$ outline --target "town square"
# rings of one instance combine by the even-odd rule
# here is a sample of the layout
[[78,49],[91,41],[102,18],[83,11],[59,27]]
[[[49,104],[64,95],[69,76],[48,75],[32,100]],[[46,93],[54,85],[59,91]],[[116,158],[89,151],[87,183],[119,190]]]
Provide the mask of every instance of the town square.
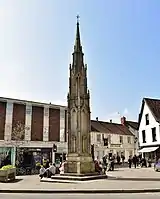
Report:
[[40,198],[49,199],[54,197],[59,198],[93,198],[97,197],[102,198],[150,198],[157,199],[160,195],[160,96],[158,91],[159,85],[159,41],[156,21],[159,15],[157,11],[160,6],[158,0],[151,1],[147,0],[137,1],[114,0],[114,4],[107,0],[88,2],[72,0],[67,3],[61,0],[38,0],[31,1],[3,0],[0,4],[0,23],[3,27],[0,36],[2,47],[0,47],[1,82],[0,89],[0,197],[6,199],[13,198]]

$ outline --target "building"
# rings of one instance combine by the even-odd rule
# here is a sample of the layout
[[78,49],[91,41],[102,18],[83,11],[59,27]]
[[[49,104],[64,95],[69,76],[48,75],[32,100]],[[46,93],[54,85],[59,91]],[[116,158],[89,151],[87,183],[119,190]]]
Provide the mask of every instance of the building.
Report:
[[[1,157],[10,152],[11,154],[12,163],[15,164],[15,152],[14,148],[18,147],[19,148],[26,149],[33,152],[37,159],[41,156],[45,156],[53,161],[57,158],[63,155],[64,151],[67,152],[66,135],[66,125],[65,121],[66,115],[66,107],[62,106],[59,106],[51,104],[20,100],[16,99],[2,98],[1,96],[0,101],[0,151]],[[52,152],[53,144],[56,144],[57,148],[56,154]],[[25,134],[22,136],[21,134]],[[20,137],[24,137],[21,139]]]
[[134,152],[137,156],[139,153],[138,154],[139,148],[139,141],[138,143],[139,139],[138,126],[138,122],[126,120],[126,117],[123,116],[121,119],[121,124],[126,126],[127,128],[128,126],[129,131],[132,132],[133,136],[134,135],[135,152]]
[[160,115],[160,101],[159,99],[155,99],[145,98],[142,100],[141,111],[140,109],[139,120],[139,141],[141,150],[138,152],[141,152],[143,156],[151,158],[151,159],[160,158]]
[[128,129],[128,127],[122,124],[112,123],[112,121],[109,122],[99,121],[97,117],[96,120],[92,120],[91,123],[91,143],[95,145],[94,146],[95,158],[101,159],[104,155],[109,154],[110,156],[115,155],[123,155],[125,156],[125,160],[128,161],[129,156],[131,156],[135,155],[135,137],[132,132]]
[[[52,161],[58,160],[64,157],[67,152],[67,118],[66,120],[67,107],[56,105],[51,104],[14,99],[1,97],[0,100],[0,157],[3,158],[4,154],[11,153],[12,164],[15,162],[15,147],[19,147],[22,149],[26,149],[33,152],[36,159],[43,156],[48,157]],[[136,154],[136,149],[134,144],[135,140],[135,136],[131,128],[135,129],[132,123],[125,120],[125,124],[118,124],[99,121],[91,120],[91,144],[94,144],[95,157],[101,157],[105,154],[113,153],[112,154],[123,153],[127,160],[129,155],[133,155]],[[13,134],[15,128],[18,135],[22,131],[15,127],[20,124],[24,130],[24,139],[20,140],[21,139],[15,140]],[[53,153],[53,144],[57,145],[57,149],[56,153]],[[105,147],[103,138],[108,139],[108,143]]]

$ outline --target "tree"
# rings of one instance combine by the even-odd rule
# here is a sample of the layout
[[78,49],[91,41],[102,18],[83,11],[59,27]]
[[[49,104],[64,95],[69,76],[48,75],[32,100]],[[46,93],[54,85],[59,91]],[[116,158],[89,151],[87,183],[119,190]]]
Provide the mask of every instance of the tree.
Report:
[[27,127],[26,128],[24,124],[19,121],[12,127],[11,141],[10,139],[10,142],[8,144],[13,146],[16,153],[16,160],[19,160],[20,158],[20,152],[19,148],[22,144],[23,146],[23,144],[25,140],[25,130],[29,129]]
[[25,135],[25,128],[26,130],[25,125],[18,121],[14,127],[12,129],[12,133],[11,140],[18,141],[24,141]]

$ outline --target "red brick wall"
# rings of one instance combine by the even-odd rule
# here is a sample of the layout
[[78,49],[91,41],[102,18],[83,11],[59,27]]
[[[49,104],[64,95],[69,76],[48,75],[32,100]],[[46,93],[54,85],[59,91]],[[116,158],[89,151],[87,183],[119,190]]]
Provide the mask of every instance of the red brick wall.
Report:
[[0,102],[0,140],[4,140],[5,125],[6,113],[6,102]]
[[[26,106],[22,104],[18,104],[14,103],[13,105],[13,109],[12,124],[12,131],[14,127],[15,129],[18,122],[19,123],[23,125],[24,125],[24,129],[25,127],[25,114]],[[12,135],[11,137],[13,138]]]
[[49,111],[49,141],[60,141],[60,109],[56,109],[50,108]]
[[32,115],[31,130],[31,140],[34,141],[43,141],[43,115],[44,109],[43,107],[33,106],[32,107]]

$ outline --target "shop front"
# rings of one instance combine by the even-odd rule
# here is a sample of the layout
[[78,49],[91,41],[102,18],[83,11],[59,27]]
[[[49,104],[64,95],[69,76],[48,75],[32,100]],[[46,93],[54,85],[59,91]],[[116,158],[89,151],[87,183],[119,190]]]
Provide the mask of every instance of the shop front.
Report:
[[13,147],[0,147],[0,169],[2,166],[9,165],[14,165],[14,163],[15,151]]
[[148,159],[149,159],[153,162],[154,162],[160,158],[160,148],[157,146],[152,146],[150,147],[145,147],[139,150],[138,152],[141,154],[143,158]]

